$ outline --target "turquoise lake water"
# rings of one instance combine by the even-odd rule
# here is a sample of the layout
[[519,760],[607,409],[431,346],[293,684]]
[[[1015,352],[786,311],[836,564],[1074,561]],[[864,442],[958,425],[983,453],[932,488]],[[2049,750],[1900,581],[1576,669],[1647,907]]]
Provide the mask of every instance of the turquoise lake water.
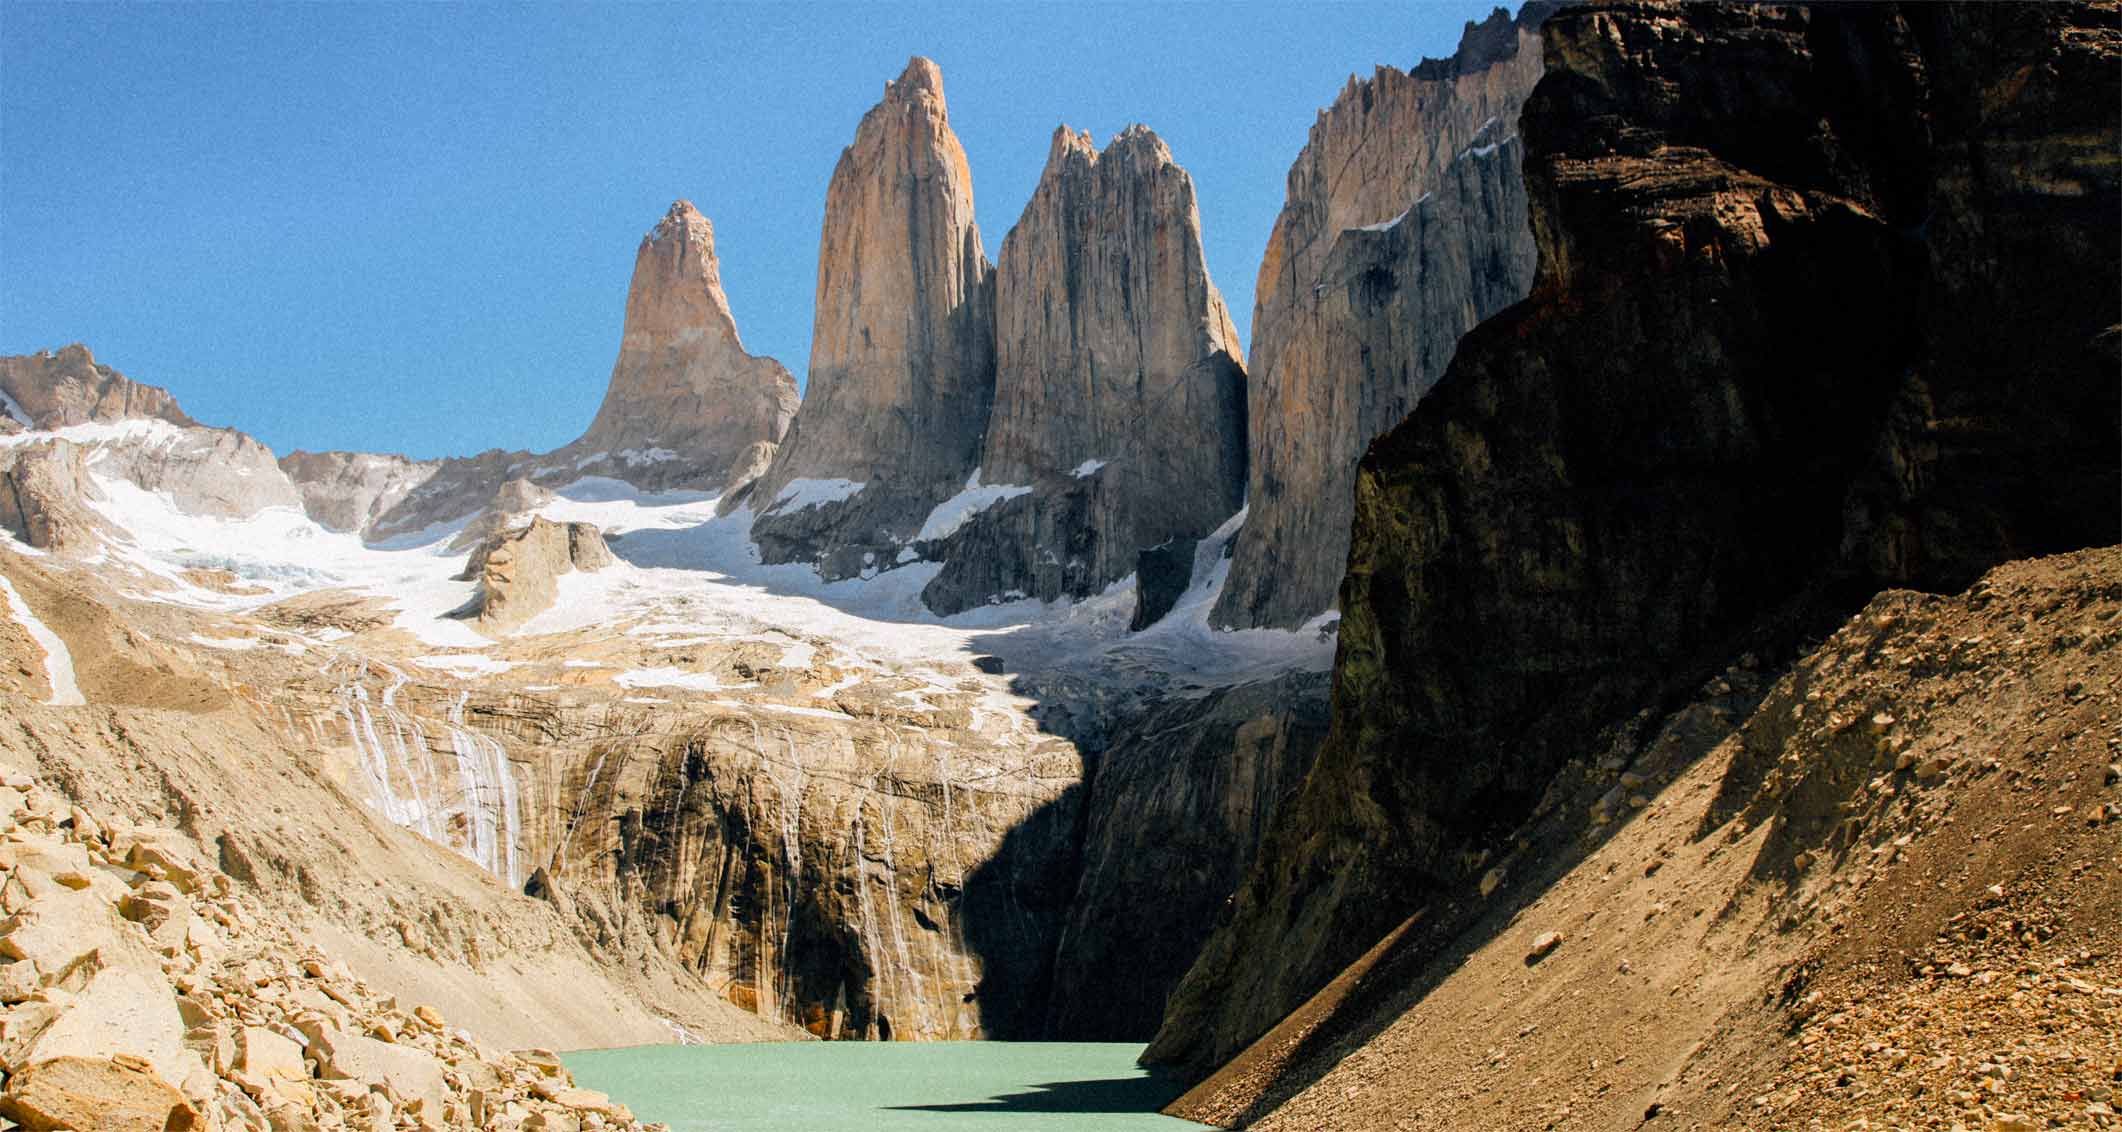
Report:
[[1150,1132],[1176,1132],[1207,1127],[1157,1114],[1179,1091],[1133,1064],[1143,1047],[1130,1044],[964,1042],[911,1043],[809,1042],[688,1046],[656,1046],[571,1053],[562,1058],[579,1083],[623,1101],[640,1120],[666,1122],[676,1132]]

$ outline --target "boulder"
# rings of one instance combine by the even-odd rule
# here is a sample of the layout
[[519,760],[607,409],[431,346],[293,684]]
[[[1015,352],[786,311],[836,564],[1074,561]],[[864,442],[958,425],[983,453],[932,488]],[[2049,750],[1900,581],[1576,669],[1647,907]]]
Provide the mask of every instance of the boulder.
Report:
[[199,1124],[199,1113],[178,1089],[148,1065],[125,1057],[91,1056],[65,1056],[36,1064],[12,1075],[0,1100],[0,1114],[35,1132],[64,1129],[79,1132],[185,1132]]

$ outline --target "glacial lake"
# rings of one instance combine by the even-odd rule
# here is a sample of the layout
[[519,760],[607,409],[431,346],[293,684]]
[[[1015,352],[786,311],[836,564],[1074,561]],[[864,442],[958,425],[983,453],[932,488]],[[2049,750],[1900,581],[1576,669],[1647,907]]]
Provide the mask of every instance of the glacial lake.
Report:
[[562,1055],[580,1085],[610,1094],[643,1121],[664,1121],[676,1132],[1179,1132],[1208,1127],[1157,1114],[1179,1091],[1134,1064],[1142,1046],[1130,1044],[964,1042],[809,1042],[645,1047],[584,1051]]

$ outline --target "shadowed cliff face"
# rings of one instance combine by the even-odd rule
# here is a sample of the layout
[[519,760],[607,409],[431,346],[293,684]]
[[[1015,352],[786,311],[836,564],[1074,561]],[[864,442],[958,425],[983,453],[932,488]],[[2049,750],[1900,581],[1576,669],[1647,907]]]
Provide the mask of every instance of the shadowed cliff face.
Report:
[[[768,562],[815,561],[828,578],[850,577],[868,565],[889,564],[936,504],[958,491],[977,464],[994,388],[993,281],[974,218],[970,167],[949,123],[940,69],[916,57],[859,125],[828,186],[811,360],[803,404],[776,459],[754,491],[755,536]],[[845,484],[845,489],[820,495],[804,485]]]
[[2117,110],[2121,52],[2114,5],[1765,7],[1628,3],[1561,11],[1544,26],[1547,72],[1521,119],[1540,270],[1530,299],[1467,335],[1442,382],[1365,459],[1358,479],[1330,737],[1219,930],[1176,994],[1150,1057],[1202,1071],[1224,1061],[1435,893],[1466,881],[1484,849],[1524,817],[1563,760],[1596,747],[1601,733],[1730,663],[1749,635],[1795,605],[1844,615],[1886,584],[1951,590],[2004,559],[2117,541],[2117,377],[2112,336],[2118,230]]
[[1402,419],[1442,373],[1464,331],[1524,296],[1535,267],[1516,138],[1519,109],[1542,71],[1538,24],[1548,6],[1531,3],[1515,23],[1503,10],[1468,30],[1457,56],[1425,62],[1410,73],[1382,66],[1372,78],[1352,82],[1318,120],[1288,176],[1288,194],[1259,271],[1248,384],[1249,471],[1247,523],[1235,546],[1231,577],[1214,615],[1219,626],[1294,628],[1330,608],[1346,556],[1352,486],[1357,462],[1372,440]]

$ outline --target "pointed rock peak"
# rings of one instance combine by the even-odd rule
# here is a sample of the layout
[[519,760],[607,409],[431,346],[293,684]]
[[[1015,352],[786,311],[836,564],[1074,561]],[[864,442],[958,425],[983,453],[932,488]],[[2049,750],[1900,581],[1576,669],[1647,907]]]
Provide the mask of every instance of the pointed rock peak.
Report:
[[665,239],[675,234],[691,240],[705,240],[711,243],[713,236],[713,225],[690,201],[681,198],[673,203],[666,214],[645,238],[652,241]]
[[887,101],[910,102],[925,93],[941,106],[945,101],[942,73],[938,65],[926,57],[913,56],[899,78],[887,84],[885,95]]
[[1078,152],[1095,156],[1097,151],[1089,130],[1076,131],[1065,123],[1057,126],[1051,139],[1049,165],[1070,153]]

